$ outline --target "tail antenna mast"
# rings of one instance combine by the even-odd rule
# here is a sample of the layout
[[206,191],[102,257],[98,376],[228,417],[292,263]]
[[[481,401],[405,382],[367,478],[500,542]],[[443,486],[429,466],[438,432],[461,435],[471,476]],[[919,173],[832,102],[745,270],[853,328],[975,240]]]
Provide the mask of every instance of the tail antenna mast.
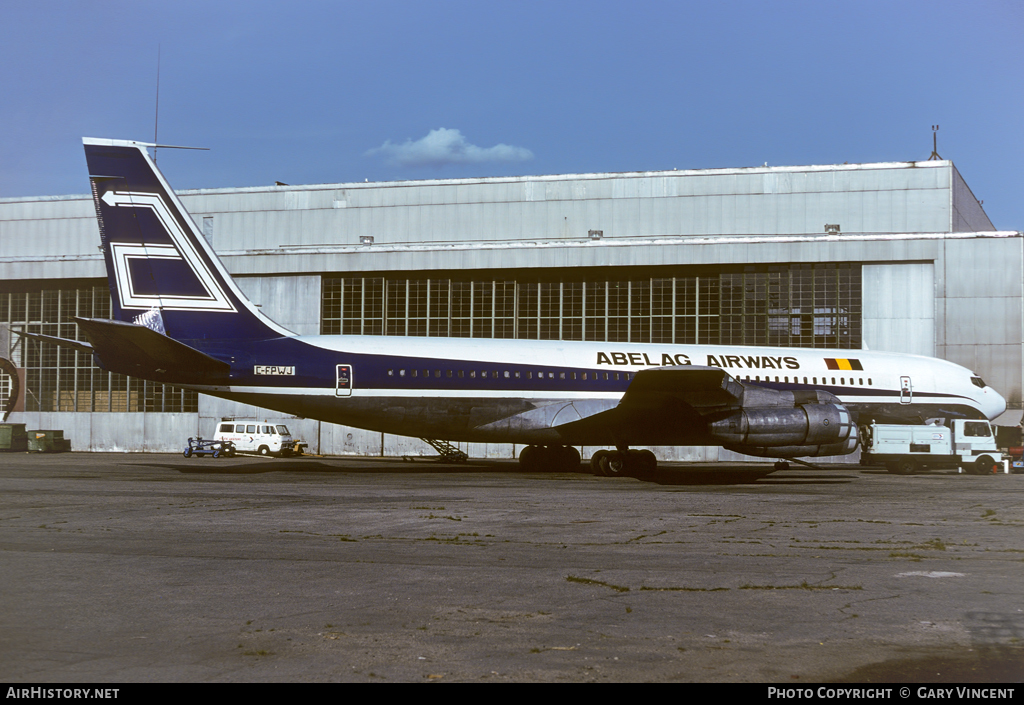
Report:
[[939,129],[939,125],[932,125],[933,135],[933,149],[928,161],[937,160],[942,160],[941,156],[937,153],[937,132]]
[[[160,67],[161,51],[161,45],[158,44],[158,57],[156,83],[156,105],[155,114],[154,137],[154,145],[159,145],[158,134],[159,102]],[[153,159],[155,165],[158,152],[154,146]]]

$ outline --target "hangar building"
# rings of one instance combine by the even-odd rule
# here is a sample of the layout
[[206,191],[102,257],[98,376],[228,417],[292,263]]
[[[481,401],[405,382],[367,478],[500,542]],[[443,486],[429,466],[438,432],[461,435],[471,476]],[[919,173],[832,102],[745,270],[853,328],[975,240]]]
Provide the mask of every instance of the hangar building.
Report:
[[[885,349],[941,357],[974,369],[1009,400],[1003,424],[1020,420],[1024,366],[1024,241],[1020,232],[997,232],[951,160],[917,162],[563,175],[191,190],[178,192],[184,204],[248,296],[276,321],[298,333],[516,338]],[[421,441],[301,419],[106,372],[94,367],[89,356],[6,333],[22,329],[63,337],[79,337],[72,316],[109,316],[109,298],[93,205],[88,195],[0,199],[0,352],[17,366],[26,390],[10,420],[33,428],[62,429],[77,450],[176,451],[189,436],[211,435],[222,416],[285,422],[318,453],[397,455],[433,452]],[[662,459],[723,459],[738,457],[718,448],[659,449]],[[508,445],[470,444],[471,456],[512,457],[519,450]],[[0,396],[10,393],[10,379],[0,376]]]

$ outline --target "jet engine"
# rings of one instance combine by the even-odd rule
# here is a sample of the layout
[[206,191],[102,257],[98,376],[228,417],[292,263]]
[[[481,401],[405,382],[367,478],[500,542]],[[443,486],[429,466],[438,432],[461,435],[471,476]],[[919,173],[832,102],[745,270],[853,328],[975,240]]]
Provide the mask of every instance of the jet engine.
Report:
[[732,412],[729,416],[708,425],[710,435],[725,448],[749,455],[785,458],[808,456],[838,455],[852,453],[858,446],[857,427],[847,409],[839,403],[801,404],[791,408],[745,408]]

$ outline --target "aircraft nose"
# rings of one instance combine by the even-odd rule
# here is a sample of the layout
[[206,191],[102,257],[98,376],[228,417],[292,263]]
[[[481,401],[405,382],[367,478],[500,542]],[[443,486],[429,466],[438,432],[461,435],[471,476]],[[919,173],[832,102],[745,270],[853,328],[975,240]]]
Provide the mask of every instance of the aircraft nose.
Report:
[[1004,413],[1007,407],[1005,398],[999,393],[991,387],[984,388],[984,398],[983,403],[988,419],[992,420]]

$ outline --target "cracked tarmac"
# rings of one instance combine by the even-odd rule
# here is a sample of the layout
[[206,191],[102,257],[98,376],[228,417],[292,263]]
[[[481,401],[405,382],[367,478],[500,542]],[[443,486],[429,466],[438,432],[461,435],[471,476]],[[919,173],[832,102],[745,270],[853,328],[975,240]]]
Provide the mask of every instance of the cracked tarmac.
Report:
[[0,544],[4,566],[0,595],[0,680],[10,682],[285,681],[720,681],[794,684],[825,681],[1019,681],[1024,675],[1024,509],[1015,495],[1024,488],[1024,475],[971,476],[940,472],[905,477],[856,466],[798,469],[762,476],[761,465],[665,465],[654,482],[576,474],[526,474],[510,461],[475,461],[455,467],[372,458],[191,459],[159,454],[17,454],[0,454]]

